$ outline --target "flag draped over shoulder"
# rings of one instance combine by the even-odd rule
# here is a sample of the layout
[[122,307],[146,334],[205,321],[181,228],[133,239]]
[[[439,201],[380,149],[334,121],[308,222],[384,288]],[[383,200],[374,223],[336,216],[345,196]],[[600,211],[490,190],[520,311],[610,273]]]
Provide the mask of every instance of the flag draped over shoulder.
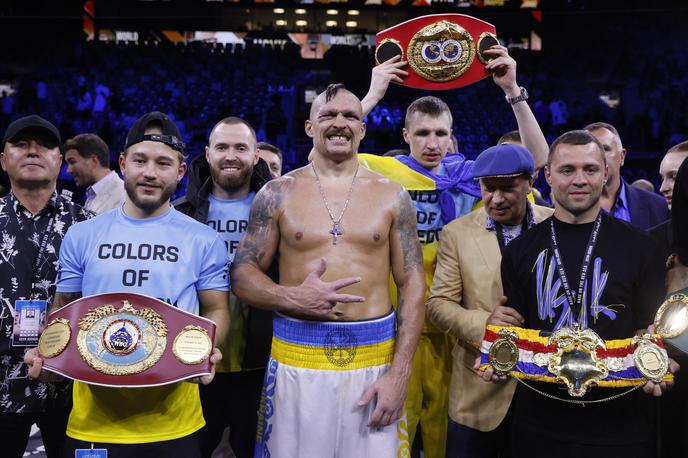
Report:
[[442,223],[446,224],[465,213],[464,207],[466,194],[480,200],[480,188],[478,182],[473,178],[472,171],[473,161],[466,161],[465,157],[458,153],[446,154],[442,163],[447,174],[439,175],[431,172],[426,169],[411,156],[382,157],[370,154],[358,154],[358,160],[361,165],[386,177],[400,184],[410,191],[436,190],[440,191],[440,204]]
[[[359,153],[358,160],[360,165],[404,186],[409,191],[441,191],[439,203],[442,223],[447,224],[457,217],[461,217],[482,205],[479,182],[473,178],[472,172],[473,161],[466,161],[463,155],[456,153],[446,155],[442,162],[447,175],[438,175],[426,170],[414,158],[401,155],[394,157],[379,156],[371,154]],[[426,287],[425,296],[427,300],[434,273],[436,256],[439,244],[437,239],[428,243],[421,243],[424,264]],[[392,303],[396,307],[397,294],[396,285],[390,277],[390,290]],[[424,332],[440,332],[426,320]],[[533,195],[529,192],[528,199],[533,203]]]

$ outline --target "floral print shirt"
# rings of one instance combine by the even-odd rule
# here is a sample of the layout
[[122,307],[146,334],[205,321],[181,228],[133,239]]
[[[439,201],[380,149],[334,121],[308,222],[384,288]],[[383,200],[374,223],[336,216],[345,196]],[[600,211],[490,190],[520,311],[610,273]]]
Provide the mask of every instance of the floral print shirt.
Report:
[[[35,299],[52,301],[55,290],[59,252],[62,239],[70,226],[95,215],[54,192],[44,209],[33,216],[11,193],[0,199],[0,412],[9,413],[38,412],[64,403],[69,383],[46,383],[28,379],[26,366],[23,362],[23,356],[28,347],[12,347],[12,338],[16,300]],[[44,240],[44,234],[49,228],[49,232]],[[39,249],[44,243],[44,250]]]

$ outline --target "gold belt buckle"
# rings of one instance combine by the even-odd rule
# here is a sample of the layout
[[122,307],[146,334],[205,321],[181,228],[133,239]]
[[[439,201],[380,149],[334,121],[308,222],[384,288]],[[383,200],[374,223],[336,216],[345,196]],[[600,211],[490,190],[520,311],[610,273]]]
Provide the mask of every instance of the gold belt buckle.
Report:
[[598,358],[596,350],[600,348],[606,349],[604,340],[591,329],[581,329],[577,324],[572,327],[563,327],[553,333],[548,341],[548,345],[557,344],[557,350],[550,358],[548,370],[558,378],[556,379],[567,386],[569,395],[573,397],[581,397],[585,395],[588,388],[597,384],[608,376],[608,369],[603,361]]

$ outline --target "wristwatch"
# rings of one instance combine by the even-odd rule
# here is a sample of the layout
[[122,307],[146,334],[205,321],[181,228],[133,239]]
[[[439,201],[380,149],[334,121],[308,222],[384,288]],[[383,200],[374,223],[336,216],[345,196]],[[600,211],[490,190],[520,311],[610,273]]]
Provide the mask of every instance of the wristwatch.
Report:
[[510,104],[513,105],[519,102],[527,100],[529,96],[527,91],[525,88],[521,86],[520,89],[520,94],[514,97],[505,96],[506,101]]

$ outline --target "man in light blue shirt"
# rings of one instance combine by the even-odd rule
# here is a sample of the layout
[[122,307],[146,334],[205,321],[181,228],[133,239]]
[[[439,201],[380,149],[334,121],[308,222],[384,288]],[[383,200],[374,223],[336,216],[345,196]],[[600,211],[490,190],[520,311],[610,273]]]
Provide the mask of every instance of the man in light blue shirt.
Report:
[[[175,210],[170,204],[170,197],[186,171],[180,134],[173,122],[163,113],[151,112],[138,119],[130,130],[119,163],[124,176],[127,195],[124,205],[68,232],[60,253],[57,292],[52,308],[60,307],[84,295],[118,292],[130,292],[154,296],[190,313],[200,314],[216,323],[215,343],[224,341],[229,323],[227,303],[229,284],[227,255],[223,242],[212,229]],[[67,428],[66,455],[73,456],[77,449],[106,448],[110,458],[182,456],[196,458],[201,457],[197,432],[204,425],[197,385],[185,381],[157,387],[133,389],[117,389],[74,382],[72,410]],[[30,376],[39,377],[42,362],[34,350],[25,359],[30,368]],[[212,371],[222,355],[216,347],[211,355]],[[212,380],[212,374],[198,380],[206,385]]]
[[[200,390],[206,426],[200,433],[202,456],[209,458],[217,447],[226,448],[227,444],[221,442],[224,428],[229,427],[229,443],[237,458],[252,457],[255,441],[258,409],[261,395],[264,369],[272,341],[272,313],[247,306],[230,293],[231,327],[228,338],[220,348],[224,358],[218,365],[214,381]],[[264,160],[259,158],[254,130],[245,120],[235,117],[228,117],[218,122],[210,132],[205,154],[191,161],[186,196],[173,203],[177,209],[215,230],[225,243],[230,263],[248,226],[250,208],[257,191],[271,178],[271,172]]]

